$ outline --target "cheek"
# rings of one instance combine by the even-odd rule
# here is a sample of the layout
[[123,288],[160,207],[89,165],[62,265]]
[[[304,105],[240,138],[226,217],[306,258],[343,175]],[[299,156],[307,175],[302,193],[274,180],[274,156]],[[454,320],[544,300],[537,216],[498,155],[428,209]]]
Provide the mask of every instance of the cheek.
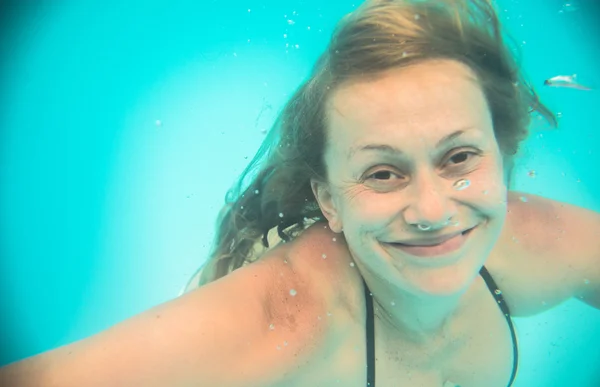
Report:
[[475,191],[476,194],[482,194],[494,198],[505,197],[507,188],[504,179],[504,173],[502,163],[498,161],[498,159],[494,157],[483,161],[467,178],[471,182],[470,191]]
[[465,189],[462,193],[464,200],[472,203],[480,209],[492,216],[497,215],[501,215],[506,212],[507,196],[507,187],[503,178],[503,171],[501,165],[490,165],[487,167],[481,168],[474,172],[470,177],[471,184],[468,189]]

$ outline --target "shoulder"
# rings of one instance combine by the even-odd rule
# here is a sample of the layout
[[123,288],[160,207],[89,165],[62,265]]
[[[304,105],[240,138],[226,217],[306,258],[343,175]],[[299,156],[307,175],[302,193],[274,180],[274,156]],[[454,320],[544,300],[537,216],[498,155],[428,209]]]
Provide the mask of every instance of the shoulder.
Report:
[[356,308],[360,311],[364,302],[362,288],[362,278],[358,269],[354,264],[344,236],[331,231],[325,222],[318,222],[307,229],[295,240],[291,243],[288,255],[293,268],[298,268],[299,273],[306,279],[308,286],[322,298],[324,308],[329,310],[338,309],[353,312]]
[[489,268],[497,280],[509,304],[516,315],[531,315],[550,308],[570,298],[580,296],[590,282],[600,280],[599,266],[600,258],[600,217],[597,213],[572,205],[534,195],[510,191],[508,198],[508,211],[505,226],[499,240],[490,257]]

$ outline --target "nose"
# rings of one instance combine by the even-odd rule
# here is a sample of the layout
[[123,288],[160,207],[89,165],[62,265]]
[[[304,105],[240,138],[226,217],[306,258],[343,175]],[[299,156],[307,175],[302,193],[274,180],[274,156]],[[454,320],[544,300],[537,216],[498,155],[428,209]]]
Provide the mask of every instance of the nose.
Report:
[[447,181],[433,173],[425,175],[424,174],[413,180],[413,183],[409,189],[408,205],[405,207],[404,214],[405,221],[411,228],[415,227],[422,231],[435,230],[443,228],[449,225],[449,221],[457,215],[457,209],[456,204],[449,194]]

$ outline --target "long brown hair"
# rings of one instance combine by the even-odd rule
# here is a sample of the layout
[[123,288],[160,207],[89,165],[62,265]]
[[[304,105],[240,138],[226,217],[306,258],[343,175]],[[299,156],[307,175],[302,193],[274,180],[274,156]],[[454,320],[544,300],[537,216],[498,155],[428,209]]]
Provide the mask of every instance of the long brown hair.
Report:
[[269,230],[276,230],[282,240],[286,241],[300,233],[309,222],[323,217],[311,190],[310,179],[326,179],[323,157],[326,136],[325,109],[327,100],[338,85],[350,79],[375,77],[384,71],[433,59],[453,59],[468,65],[476,73],[490,109],[496,138],[509,169],[522,141],[527,135],[531,112],[536,111],[556,127],[556,118],[539,100],[535,92],[522,76],[518,62],[518,48],[504,33],[491,1],[447,0],[367,0],[357,9],[340,20],[325,51],[317,61],[310,76],[297,90],[284,107],[256,155],[242,174],[237,183],[227,194],[226,203],[219,217],[213,250],[203,269],[198,285],[213,281],[258,258],[255,248],[260,243],[268,248]]

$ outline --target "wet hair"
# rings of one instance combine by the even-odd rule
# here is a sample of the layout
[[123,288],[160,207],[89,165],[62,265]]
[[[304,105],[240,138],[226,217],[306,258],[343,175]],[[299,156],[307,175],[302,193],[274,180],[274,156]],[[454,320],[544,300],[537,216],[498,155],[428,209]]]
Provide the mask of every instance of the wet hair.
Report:
[[226,195],[226,203],[219,216],[213,249],[200,277],[199,285],[213,281],[260,257],[256,246],[269,246],[269,231],[274,229],[282,240],[287,241],[301,233],[312,220],[324,219],[311,189],[311,179],[327,181],[324,154],[326,142],[326,109],[328,100],[339,85],[349,80],[374,78],[388,70],[417,64],[426,60],[451,59],[467,65],[476,75],[490,110],[495,135],[507,169],[512,170],[512,163],[521,142],[527,137],[531,114],[535,111],[555,127],[557,123],[555,117],[539,100],[537,95],[520,70],[518,46],[503,31],[497,14],[491,1],[477,0],[372,0],[367,0],[354,11],[342,18],[336,26],[328,46],[316,62],[308,79],[302,83],[283,108],[256,155],[244,171],[236,184]]

